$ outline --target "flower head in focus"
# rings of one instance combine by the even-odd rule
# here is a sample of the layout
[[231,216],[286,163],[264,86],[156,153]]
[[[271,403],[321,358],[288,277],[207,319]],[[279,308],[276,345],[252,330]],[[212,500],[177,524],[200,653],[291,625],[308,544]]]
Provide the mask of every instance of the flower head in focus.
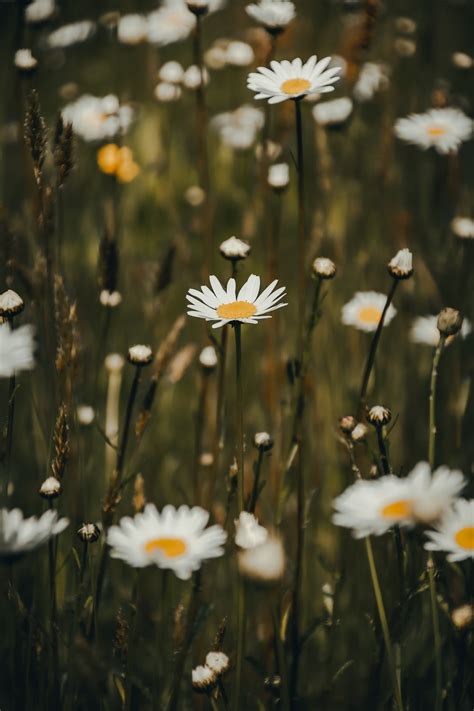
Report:
[[255,99],[266,99],[271,104],[279,103],[291,99],[299,99],[309,94],[332,92],[334,88],[334,83],[340,79],[337,75],[341,71],[339,67],[328,68],[332,57],[326,57],[318,62],[315,54],[304,64],[301,59],[297,58],[291,61],[284,60],[280,62],[273,60],[270,64],[271,69],[266,67],[259,67],[257,71],[249,74],[246,87],[256,93]]

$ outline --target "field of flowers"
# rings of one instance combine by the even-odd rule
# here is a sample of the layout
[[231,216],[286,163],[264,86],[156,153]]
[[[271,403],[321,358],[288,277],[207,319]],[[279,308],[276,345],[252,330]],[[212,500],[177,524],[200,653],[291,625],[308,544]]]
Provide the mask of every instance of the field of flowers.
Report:
[[474,322],[473,0],[226,0],[125,0],[75,3],[50,0],[0,0],[0,658],[0,711],[176,711],[184,710],[474,711]]

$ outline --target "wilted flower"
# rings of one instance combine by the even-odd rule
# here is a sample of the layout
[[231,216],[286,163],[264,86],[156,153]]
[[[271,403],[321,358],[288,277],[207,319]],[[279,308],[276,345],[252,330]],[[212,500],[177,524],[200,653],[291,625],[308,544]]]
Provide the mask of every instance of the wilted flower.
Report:
[[318,62],[315,54],[304,64],[301,59],[297,58],[291,61],[278,62],[274,60],[270,63],[271,69],[260,67],[248,76],[247,87],[256,93],[255,99],[267,99],[269,104],[279,103],[289,99],[299,99],[308,94],[332,92],[334,88],[334,84],[338,79],[339,67],[327,68],[331,61],[331,57],[326,57]]
[[[438,316],[432,315],[414,318],[410,331],[410,340],[414,343],[422,344],[428,346],[435,347],[439,344],[440,333],[437,326]],[[459,335],[464,338],[471,333],[472,328],[470,322],[464,318]],[[451,336],[446,339],[445,344],[450,345],[456,336]]]
[[412,114],[406,118],[398,119],[395,125],[395,132],[398,138],[415,145],[425,150],[433,147],[437,152],[444,154],[456,151],[461,144],[471,138],[473,123],[471,119],[458,109],[452,108],[437,108],[422,114]]
[[209,276],[212,290],[205,286],[199,291],[191,288],[186,295],[188,302],[188,315],[215,322],[212,327],[217,328],[236,321],[249,324],[257,324],[259,320],[269,318],[269,313],[288,304],[277,303],[285,296],[285,287],[274,289],[279,280],[274,280],[259,296],[260,284],[260,277],[252,274],[241,288],[237,295],[236,288],[236,283],[234,278],[229,279],[225,290],[215,275]]
[[437,327],[441,335],[445,337],[453,336],[461,331],[463,322],[463,316],[457,309],[446,307],[440,311],[437,321]]
[[268,533],[267,529],[259,525],[258,521],[254,515],[246,511],[241,511],[238,519],[234,521],[235,527],[236,529],[235,540],[236,545],[244,549],[251,549],[264,543],[268,537]]

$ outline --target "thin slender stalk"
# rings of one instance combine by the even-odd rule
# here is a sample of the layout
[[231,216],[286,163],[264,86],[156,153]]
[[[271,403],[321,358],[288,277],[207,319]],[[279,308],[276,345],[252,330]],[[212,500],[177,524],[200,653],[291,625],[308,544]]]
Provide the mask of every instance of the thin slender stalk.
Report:
[[[440,711],[442,707],[442,684],[443,684],[441,648],[441,637],[438,606],[436,593],[435,566],[433,555],[429,552],[427,564],[430,594],[435,653],[436,683],[435,711]],[[428,459],[432,472],[435,465],[437,427],[436,426],[436,400],[438,369],[440,360],[446,340],[444,335],[440,334],[440,339],[434,353],[430,383],[429,404],[429,427],[428,450]]]
[[372,339],[363,374],[359,398],[358,418],[360,419],[364,409],[366,401],[366,393],[370,377],[375,361],[378,344],[379,343],[387,312],[393,300],[399,281],[398,279],[393,279],[392,285],[387,297],[387,298],[379,323]]
[[395,657],[391,641],[389,628],[380,585],[375,562],[370,538],[366,536],[365,543],[371,578],[373,587],[382,630],[384,638],[387,656],[395,699],[397,711],[403,711],[404,707],[400,687],[398,680]]
[[264,453],[263,450],[259,450],[258,456],[257,460],[255,464],[254,481],[252,492],[249,500],[248,509],[249,513],[254,513],[255,511],[259,493],[260,479],[261,471],[263,460]]
[[212,453],[213,453],[213,485],[215,489],[217,483],[219,471],[219,456],[220,452],[222,435],[224,414],[225,392],[226,379],[225,378],[227,354],[228,326],[224,326],[222,329],[217,390],[217,397],[215,419],[215,428]]
[[195,504],[199,504],[200,500],[199,473],[200,461],[202,446],[205,410],[207,397],[208,385],[209,380],[207,372],[203,371],[200,378],[198,405],[195,417],[195,433],[194,452],[192,468],[192,477],[194,497]]
[[383,426],[379,425],[376,425],[376,433],[380,456],[380,460],[384,476],[391,473],[391,469],[388,458],[384,435]]
[[301,605],[303,574],[303,568],[305,540],[305,491],[302,453],[301,442],[298,457],[297,482],[297,525],[296,558],[294,582],[292,597],[291,626],[292,651],[293,655],[290,677],[290,698],[293,702],[297,697],[299,668],[299,664],[301,648],[300,641]]
[[305,262],[306,254],[306,229],[304,167],[303,136],[301,106],[301,99],[294,100],[295,108],[297,149],[298,192],[298,284],[299,288],[298,297],[298,329],[299,339],[303,340],[305,294],[306,278]]
[[238,573],[237,606],[237,650],[235,668],[234,686],[232,690],[231,705],[231,711],[239,711],[246,706],[241,704],[241,695],[242,679],[243,663],[245,651],[246,621],[246,595],[245,582]]
[[138,604],[138,569],[137,572],[133,588],[131,602],[131,619],[129,625],[129,632],[127,656],[126,669],[125,711],[130,711],[132,708],[133,687],[131,675],[131,654],[135,638],[136,623]]
[[208,698],[209,698],[210,704],[213,711],[219,711],[219,707],[215,698],[214,698],[211,693]]
[[[11,456],[13,439],[15,404],[16,384],[16,376],[14,372],[9,380],[8,395],[7,420],[6,439],[6,450],[5,454],[6,474],[6,496],[8,499],[11,480]],[[14,330],[14,320],[12,316],[8,321],[11,330]]]
[[[59,664],[58,631],[57,608],[56,573],[56,542],[54,538],[50,538],[48,542],[49,585],[50,599],[50,624],[51,646],[51,659],[52,663],[51,670],[52,677],[51,682],[51,695],[52,693],[50,708],[55,711],[60,708]],[[51,501],[49,501],[50,508],[54,508]]]
[[281,681],[281,690],[280,705],[281,711],[289,711],[290,707],[290,701],[286,668],[286,663],[283,644],[280,633],[279,613],[278,609],[273,609],[273,616],[274,633],[275,647],[276,665]]
[[238,488],[237,492],[238,510],[239,512],[244,510],[244,451],[243,428],[243,407],[242,384],[242,375],[241,371],[242,363],[241,332],[241,322],[234,322],[235,346],[236,370],[236,442],[238,475]]

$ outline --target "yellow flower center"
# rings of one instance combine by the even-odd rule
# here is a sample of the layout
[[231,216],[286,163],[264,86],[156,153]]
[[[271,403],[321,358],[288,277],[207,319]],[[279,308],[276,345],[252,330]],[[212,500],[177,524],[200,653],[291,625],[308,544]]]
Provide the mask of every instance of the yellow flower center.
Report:
[[361,322],[368,324],[373,324],[377,325],[379,322],[382,314],[380,310],[371,306],[367,306],[369,307],[364,307],[359,310],[358,317]]
[[468,550],[474,550],[474,525],[469,527],[465,527],[456,532],[455,539],[456,543],[461,547]]
[[237,320],[252,317],[257,311],[256,307],[252,304],[245,301],[238,301],[220,305],[217,309],[217,313],[220,318],[233,320]]
[[157,550],[158,550],[168,558],[175,558],[184,554],[187,549],[187,545],[182,539],[176,538],[155,538],[157,539],[152,539],[145,544],[145,549],[148,554],[151,554]]
[[427,129],[428,134],[433,137],[436,137],[444,135],[446,133],[446,129],[440,126],[432,126]]
[[406,518],[410,515],[411,511],[411,502],[406,500],[399,500],[387,505],[382,509],[381,513],[383,517],[389,519],[398,520]]
[[287,80],[281,85],[281,91],[289,95],[295,95],[300,94],[310,88],[311,84],[307,79],[300,79],[296,78]]

